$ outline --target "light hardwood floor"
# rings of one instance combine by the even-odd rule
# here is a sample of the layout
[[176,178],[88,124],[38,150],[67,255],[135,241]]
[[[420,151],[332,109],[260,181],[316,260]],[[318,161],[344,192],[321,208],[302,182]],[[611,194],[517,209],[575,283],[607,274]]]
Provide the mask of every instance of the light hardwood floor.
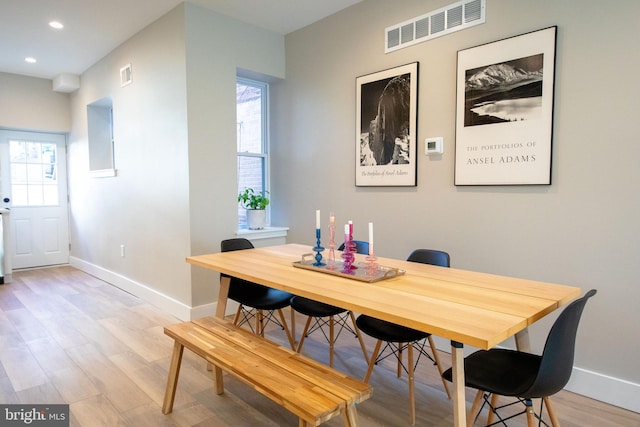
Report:
[[[173,414],[162,416],[161,408],[173,342],[163,334],[163,326],[180,321],[127,293],[70,266],[14,272],[12,284],[0,285],[0,402],[31,404],[70,403],[71,426],[129,426],[133,427],[178,426],[296,426],[297,418],[233,378],[225,378],[225,395],[215,396],[210,375],[201,359],[186,350],[181,372]],[[360,426],[408,426],[408,399],[406,378],[396,379],[394,363],[375,368],[370,382],[374,387],[374,396],[358,406]],[[608,426],[640,426],[640,415],[564,391],[552,398],[563,427]],[[428,363],[421,363],[416,373],[417,426],[452,426],[451,404],[447,399],[435,368]],[[342,335],[337,346],[336,368],[359,378],[363,377],[366,367],[357,340],[349,335]],[[328,363],[328,347],[316,333],[306,340],[303,353]],[[271,339],[285,343],[284,332],[271,328],[268,333]],[[527,425],[522,418],[508,423],[515,427]],[[330,427],[343,425],[339,418],[324,424]],[[449,354],[441,353],[442,364],[449,366]],[[467,397],[469,406],[474,392],[468,389]],[[368,351],[373,349],[373,341],[367,338]],[[302,327],[303,318],[298,318],[298,334]]]

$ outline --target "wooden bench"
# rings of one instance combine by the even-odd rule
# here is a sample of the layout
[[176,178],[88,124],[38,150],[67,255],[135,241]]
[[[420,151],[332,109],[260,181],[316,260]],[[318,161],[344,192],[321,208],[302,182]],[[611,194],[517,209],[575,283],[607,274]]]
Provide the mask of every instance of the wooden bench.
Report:
[[322,364],[235,326],[231,323],[215,317],[210,317],[173,325],[164,328],[165,334],[175,340],[174,347],[162,411],[165,415],[172,412],[184,346],[215,366],[215,389],[217,394],[223,394],[222,370],[234,376],[299,417],[299,427],[316,426],[341,413],[346,426],[357,426],[356,404],[369,398],[373,392],[371,386]]

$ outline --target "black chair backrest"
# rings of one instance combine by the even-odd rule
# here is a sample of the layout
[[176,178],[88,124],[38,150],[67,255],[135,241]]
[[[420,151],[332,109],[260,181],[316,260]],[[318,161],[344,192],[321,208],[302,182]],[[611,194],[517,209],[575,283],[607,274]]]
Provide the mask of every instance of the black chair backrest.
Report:
[[239,250],[250,249],[254,248],[253,244],[248,240],[244,238],[232,238],[234,239],[229,239],[221,241],[221,251],[226,252]]
[[593,288],[583,296],[569,304],[557,318],[548,335],[543,352],[540,366],[536,378],[531,386],[521,397],[528,398],[534,398],[550,396],[558,392],[567,384],[572,372],[576,337],[578,325],[587,300],[598,292]]
[[450,267],[450,257],[448,253],[443,251],[427,249],[416,249],[411,253],[407,259],[407,261],[422,263],[445,267]]
[[[356,253],[361,254],[369,254],[369,243],[365,241],[353,240],[353,244],[354,242],[356,246]],[[343,251],[345,246],[345,245],[344,241],[338,248],[339,251]]]
[[[269,288],[262,285],[251,282],[221,273],[221,277],[230,277],[231,279],[228,297],[236,301],[239,301],[244,303],[252,298],[259,298],[267,294]],[[242,238],[233,238],[231,239],[223,240],[221,243],[221,252],[227,252],[254,248],[253,244],[248,239]]]

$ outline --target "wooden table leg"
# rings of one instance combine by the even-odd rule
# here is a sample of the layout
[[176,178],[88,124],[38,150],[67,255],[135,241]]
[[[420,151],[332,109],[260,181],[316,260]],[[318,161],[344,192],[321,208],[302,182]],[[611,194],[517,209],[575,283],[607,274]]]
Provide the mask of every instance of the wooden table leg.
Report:
[[463,344],[454,341],[451,341],[452,372],[453,396],[454,427],[466,427],[466,407],[465,390],[464,367],[464,359]]
[[[219,292],[215,316],[224,320],[227,305],[228,295],[229,290],[230,286],[230,277],[226,276],[221,276],[220,279]],[[214,380],[216,387],[216,392],[220,391],[220,387],[219,384],[223,384],[222,377],[222,372],[219,368],[214,369],[210,363],[207,363],[207,370],[212,371],[213,369]]]
[[172,412],[181,364],[184,346],[176,341],[175,342],[172,357],[163,404],[162,411],[163,414],[168,414]]
[[220,281],[220,285],[218,298],[216,310],[216,317],[221,318],[221,319],[225,317],[225,313],[227,304],[228,295],[230,284],[230,277],[225,276],[221,276]]
[[531,352],[531,348],[529,335],[528,328],[526,328],[515,334],[516,347],[518,351],[527,352]]

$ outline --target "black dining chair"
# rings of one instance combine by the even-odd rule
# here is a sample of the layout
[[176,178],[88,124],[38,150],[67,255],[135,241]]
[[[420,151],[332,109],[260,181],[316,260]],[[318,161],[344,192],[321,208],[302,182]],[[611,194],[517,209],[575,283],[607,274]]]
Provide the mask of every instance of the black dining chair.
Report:
[[[356,323],[360,331],[378,340],[369,361],[368,369],[363,381],[368,382],[375,365],[390,356],[396,356],[398,363],[397,374],[399,378],[403,369],[408,375],[410,410],[410,423],[415,425],[415,404],[414,381],[414,371],[422,355],[434,362],[441,376],[443,372],[431,334],[406,327],[366,315],[361,315],[357,318]],[[410,254],[407,261],[434,265],[444,267],[450,267],[450,257],[448,253],[442,251],[426,249],[417,249]],[[451,398],[447,383],[443,378],[443,385],[448,397]],[[408,361],[405,367],[402,355],[406,348]],[[431,355],[425,350],[427,341],[431,349]],[[419,353],[414,363],[414,349]],[[385,347],[381,349],[384,341]]]
[[[334,344],[344,329],[355,335],[358,339],[366,361],[368,362],[368,357],[365,345],[361,335],[357,329],[355,316],[351,311],[311,299],[298,296],[293,296],[290,303],[293,310],[307,316],[307,320],[299,342],[296,351],[300,352],[306,337],[308,337],[312,332],[320,331],[328,342],[330,355],[329,364],[333,368],[334,360]],[[356,252],[362,254],[368,254],[369,248],[368,242],[362,241],[354,241]],[[344,250],[344,243],[337,249],[340,251]],[[327,325],[329,329],[328,335],[325,329]],[[336,325],[339,329],[335,334]],[[351,325],[347,322],[351,320]]]
[[[286,292],[227,275],[221,273],[221,277],[230,277],[230,282],[228,298],[239,303],[233,323],[239,326],[247,324],[253,333],[264,337],[265,326],[270,323],[274,323],[285,331],[287,338],[292,349],[295,350],[295,345],[283,313],[282,309],[289,306],[292,295]],[[221,252],[227,252],[255,248],[249,240],[242,238],[234,238],[221,241]],[[251,324],[253,319],[256,324]],[[275,316],[276,311],[279,317]]]
[[[583,296],[569,304],[558,317],[551,328],[541,355],[514,350],[498,348],[477,351],[464,359],[465,385],[478,390],[469,414],[469,427],[475,423],[485,405],[489,406],[488,426],[499,424],[507,425],[505,421],[526,413],[528,427],[534,427],[537,419],[539,424],[549,425],[541,419],[545,405],[552,426],[559,427],[559,420],[551,405],[550,397],[565,387],[570,377],[573,367],[576,337],[578,325],[587,300],[596,294],[596,290],[592,289]],[[503,417],[497,411],[519,403],[525,404],[522,411]],[[517,400],[497,406],[497,396],[513,397]],[[539,413],[534,412],[532,399],[541,398]],[[452,369],[448,369],[442,376],[448,381],[452,381]],[[498,421],[493,422],[494,415],[498,417]]]

